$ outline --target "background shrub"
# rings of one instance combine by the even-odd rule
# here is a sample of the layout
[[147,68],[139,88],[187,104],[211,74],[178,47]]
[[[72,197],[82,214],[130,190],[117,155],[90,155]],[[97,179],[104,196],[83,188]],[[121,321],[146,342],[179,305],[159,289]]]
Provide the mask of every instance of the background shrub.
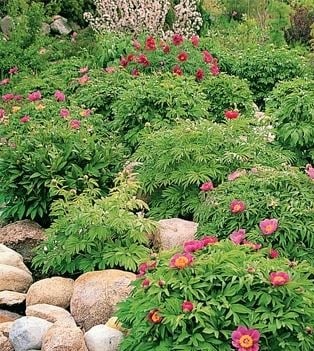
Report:
[[[307,259],[313,262],[314,240],[311,229],[314,224],[313,209],[314,192],[314,182],[305,174],[294,168],[278,169],[258,168],[256,172],[250,172],[233,181],[223,183],[211,192],[199,197],[199,206],[195,205],[195,219],[200,223],[199,232],[200,236],[205,233],[214,233],[223,238],[228,237],[232,232],[242,228],[246,230],[248,240],[279,249],[283,254],[291,259]],[[279,223],[277,231],[270,235],[263,235],[258,227],[262,220],[272,218],[277,219]],[[237,214],[231,213],[230,205],[233,200],[242,200],[246,206],[245,211]]]
[[99,197],[99,191],[92,186],[84,190],[82,194],[78,196],[59,187],[54,187],[54,191],[62,198],[52,204],[52,214],[55,220],[46,232],[47,240],[40,245],[33,263],[36,268],[41,268],[43,272],[58,273],[76,273],[89,271],[97,269],[117,268],[135,271],[139,263],[147,259],[149,252],[149,236],[155,229],[155,223],[136,213],[146,209],[147,205],[142,201],[136,198],[139,186],[132,176],[123,173],[118,176],[115,186],[107,197]]
[[[134,282],[135,287],[130,297],[120,304],[117,315],[123,327],[130,329],[120,347],[121,351],[178,350],[231,351],[232,332],[242,325],[259,331],[261,335],[259,344],[261,350],[284,351],[293,351],[299,348],[304,351],[309,351],[313,349],[314,292],[312,279],[313,267],[303,262],[292,266],[288,260],[284,259],[271,260],[265,257],[269,253],[265,250],[259,253],[252,253],[248,247],[236,245],[229,242],[210,245],[192,254],[195,260],[186,268],[178,269],[169,267],[173,258],[170,253],[163,254],[159,259],[157,268]],[[280,286],[273,286],[270,281],[271,272],[282,272],[288,274],[289,282]],[[151,316],[155,311],[154,320],[159,316],[163,319],[158,323],[151,322]],[[183,310],[183,303],[188,303],[189,309]]]
[[181,216],[192,218],[194,211],[194,200],[198,198],[199,186],[204,182],[211,180],[215,186],[227,178],[228,174],[239,168],[249,169],[259,165],[270,165],[277,167],[284,163],[288,163],[293,157],[291,153],[287,152],[267,142],[267,136],[261,135],[250,126],[248,121],[240,119],[226,124],[216,124],[210,121],[190,122],[180,122],[176,126],[151,133],[145,134],[133,158],[141,163],[137,170],[140,182],[144,193],[150,197],[151,216],[158,218],[167,218]]

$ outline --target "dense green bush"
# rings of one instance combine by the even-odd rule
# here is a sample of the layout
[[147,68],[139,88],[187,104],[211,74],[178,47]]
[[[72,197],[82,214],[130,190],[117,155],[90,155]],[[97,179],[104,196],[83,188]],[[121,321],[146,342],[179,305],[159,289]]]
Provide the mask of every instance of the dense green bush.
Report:
[[158,218],[166,218],[178,216],[193,216],[194,211],[191,205],[199,193],[199,186],[210,179],[216,186],[227,178],[228,174],[239,168],[249,169],[259,165],[270,165],[274,167],[278,167],[292,159],[291,153],[285,152],[281,149],[267,142],[267,137],[254,130],[248,121],[240,119],[225,124],[216,124],[210,121],[192,122],[182,122],[172,128],[165,128],[150,134],[145,134],[135,154],[134,158],[142,163],[138,168],[139,177],[144,193],[150,196],[151,215]]
[[40,268],[45,272],[61,274],[66,272],[75,273],[108,268],[120,268],[135,271],[139,263],[147,259],[149,252],[148,246],[149,242],[149,237],[155,229],[155,223],[136,213],[147,208],[144,202],[136,198],[139,187],[136,181],[126,173],[121,173],[115,186],[106,198],[99,197],[98,189],[93,188],[93,184],[78,196],[71,191],[65,191],[61,188],[55,187],[54,191],[63,198],[52,204],[52,214],[55,218],[50,228],[46,231],[47,239],[39,247],[33,262],[36,268]]
[[314,148],[314,131],[313,127],[314,119],[314,80],[295,79],[291,81],[285,82],[278,84],[270,96],[266,106],[268,112],[275,120],[276,130],[279,140],[285,147],[302,152],[306,152]]
[[[296,169],[290,168],[279,170],[264,168],[258,168],[253,172],[248,173],[233,181],[223,183],[213,191],[199,197],[198,205],[194,204],[195,218],[200,224],[198,233],[214,233],[223,239],[241,228],[246,230],[248,240],[267,246],[271,246],[277,248],[291,259],[307,259],[313,262],[314,240],[312,230],[314,223],[313,209],[314,197],[314,183],[309,176]],[[278,219],[278,229],[270,235],[263,235],[258,227],[263,219]],[[233,214],[230,207],[233,200],[243,201],[246,209]]]
[[[179,253],[173,257],[170,253],[163,254],[160,258],[156,269],[149,272],[142,278],[134,282],[135,287],[130,297],[119,305],[117,315],[123,327],[129,329],[120,346],[120,351],[165,351],[169,350],[200,351],[263,350],[282,351],[312,351],[314,346],[313,330],[314,326],[314,300],[313,267],[303,262],[292,265],[287,259],[267,259],[267,250],[257,253],[250,252],[250,248],[226,242],[205,246],[201,241],[197,251],[193,253]],[[233,332],[243,325],[251,331],[255,330],[255,341],[250,337],[244,337],[240,342],[246,347],[252,342],[252,347],[239,348],[239,337]],[[232,348],[232,340],[238,347]]]
[[93,180],[100,188],[103,194],[106,194],[114,176],[120,168],[123,157],[124,149],[114,141],[113,137],[108,136],[101,141],[97,133],[93,133],[93,124],[87,119],[62,119],[59,115],[58,120],[37,123],[32,120],[33,116],[29,116],[29,121],[20,122],[19,118],[15,117],[16,122],[12,122],[12,128],[2,145],[0,155],[0,199],[4,207],[1,213],[1,217],[6,220],[28,218],[34,219],[46,225],[49,221],[50,205],[55,198],[51,192],[51,183],[60,181],[67,189],[73,189],[78,193],[83,191],[88,180]]

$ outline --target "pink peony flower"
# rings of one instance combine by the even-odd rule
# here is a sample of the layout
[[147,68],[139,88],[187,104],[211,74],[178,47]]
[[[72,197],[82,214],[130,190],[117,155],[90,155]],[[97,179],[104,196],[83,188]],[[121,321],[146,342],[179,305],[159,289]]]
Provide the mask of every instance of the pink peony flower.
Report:
[[128,67],[126,66],[130,63],[129,62],[126,57],[122,56],[120,60],[120,65],[123,67]]
[[43,97],[42,96],[40,91],[34,91],[36,92],[29,93],[28,96],[28,100],[32,102],[34,102],[39,100]]
[[188,301],[184,301],[181,306],[182,307],[182,311],[185,313],[189,313],[193,311],[194,307],[194,304],[192,302]]
[[259,351],[259,344],[260,334],[259,330],[246,328],[245,326],[239,326],[236,330],[232,332],[232,346],[236,348],[237,350],[238,351]]
[[199,68],[199,70],[198,68],[195,74],[197,82],[198,81],[200,81],[204,79],[205,74],[203,70],[204,69]]
[[84,66],[86,67],[82,67],[79,69],[79,73],[83,75],[88,73],[89,71],[89,70],[88,66]]
[[244,202],[240,200],[233,200],[230,204],[230,209],[231,213],[236,214],[238,214],[244,212],[246,208],[246,206]]
[[213,76],[218,76],[220,74],[220,70],[218,66],[216,65],[212,65],[211,68],[211,72]]
[[137,62],[145,67],[149,66],[150,63],[147,57],[145,56],[147,55],[142,54],[138,56],[138,58]]
[[62,118],[66,118],[70,115],[70,111],[66,108],[61,108],[59,113]]
[[70,128],[75,129],[80,129],[81,122],[79,120],[73,119],[75,120],[71,120],[70,123]]
[[2,99],[5,103],[6,102],[13,100],[15,98],[14,94],[10,93],[8,93],[3,95],[2,94]]
[[203,56],[203,61],[206,63],[212,63],[213,61],[213,57],[209,52],[205,50],[205,51],[202,52]]
[[278,258],[280,255],[278,251],[272,248],[269,250],[269,252],[268,257],[272,259]]
[[2,85],[6,85],[10,83],[10,79],[8,78],[6,78],[0,81],[0,87]]
[[235,171],[229,174],[227,179],[229,180],[227,181],[233,181],[242,176],[246,174],[246,170],[237,171],[239,170]]
[[151,284],[150,280],[147,278],[143,280],[142,284],[141,284],[143,288],[147,289]]
[[194,257],[189,253],[184,253],[182,254],[175,254],[171,259],[169,265],[172,268],[183,269],[189,266],[190,266],[194,259]]
[[140,50],[141,48],[141,43],[139,41],[135,40],[132,41],[132,46],[133,46],[135,50]]
[[190,41],[194,47],[198,47],[199,45],[200,39],[197,35],[193,35],[190,39]]
[[212,245],[218,242],[218,238],[215,236],[206,236],[201,239],[203,241],[204,247],[211,245]]
[[164,45],[163,47],[163,51],[166,55],[167,54],[170,52],[170,46],[168,45]]
[[184,243],[183,246],[184,252],[192,253],[193,252],[203,249],[205,245],[203,240],[192,240]]
[[14,75],[14,74],[18,73],[18,67],[14,66],[15,67],[10,68],[8,72],[10,75]]
[[210,181],[208,181],[204,183],[200,186],[200,190],[203,192],[205,192],[212,191],[214,188],[214,186],[212,182]]
[[184,39],[182,35],[180,34],[174,34],[172,38],[172,43],[176,46],[177,46],[181,45],[184,41]]
[[311,166],[313,165],[308,164],[306,165],[306,169],[305,171],[309,177],[313,180],[314,180],[314,167]]
[[30,116],[26,115],[24,116],[20,119],[20,123],[26,123],[30,121]]
[[177,59],[182,62],[184,62],[188,60],[188,54],[186,52],[182,52],[178,54]]
[[273,286],[281,286],[287,284],[290,280],[290,278],[288,274],[284,272],[271,272],[269,276],[270,281]]
[[181,66],[175,65],[172,70],[172,73],[179,76],[183,75],[183,72],[181,68],[179,67]]
[[156,50],[156,44],[155,39],[151,36],[147,38],[145,42],[145,49],[148,50],[152,51]]
[[0,119],[4,118],[5,114],[5,110],[4,109],[0,109]]
[[83,77],[78,78],[78,81],[80,85],[83,85],[90,81],[90,77],[86,74],[82,76]]
[[66,98],[64,93],[62,91],[58,90],[57,90],[54,95],[55,99],[57,102],[61,102],[65,101]]
[[233,231],[229,236],[230,240],[235,244],[240,245],[244,240],[246,236],[246,232],[245,229],[240,229],[237,231]]
[[262,233],[262,234],[266,235],[270,235],[277,231],[278,225],[278,220],[276,219],[264,219],[259,223],[259,227]]

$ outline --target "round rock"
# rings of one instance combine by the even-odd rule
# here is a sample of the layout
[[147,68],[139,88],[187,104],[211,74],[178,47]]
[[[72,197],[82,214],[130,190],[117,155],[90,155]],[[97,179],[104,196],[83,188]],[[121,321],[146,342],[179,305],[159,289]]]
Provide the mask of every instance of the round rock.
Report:
[[5,310],[0,309],[0,323],[12,322],[20,318],[22,317],[19,314],[15,313]]
[[84,339],[85,337],[85,342],[89,351],[117,351],[120,343],[123,337],[123,333],[115,329],[109,327],[105,325],[99,325],[92,328],[87,332],[85,334]]
[[5,305],[9,306],[18,305],[24,303],[26,298],[26,294],[12,291],[8,291],[6,290],[0,292],[0,305]]
[[2,244],[0,244],[0,264],[3,264],[16,267],[21,269],[25,271],[30,274],[32,274],[31,273],[23,261],[23,257],[19,254],[13,250]]
[[[31,316],[41,318],[53,323],[59,320],[71,318],[73,319],[68,311],[60,307],[46,304],[35,304],[37,305],[32,305],[27,307],[26,310],[26,316]],[[73,321],[75,324],[74,320]]]
[[23,270],[22,269],[7,265],[3,264],[0,264],[0,291],[4,291],[6,290],[13,291],[22,292],[22,293],[27,291],[33,280],[31,275]]

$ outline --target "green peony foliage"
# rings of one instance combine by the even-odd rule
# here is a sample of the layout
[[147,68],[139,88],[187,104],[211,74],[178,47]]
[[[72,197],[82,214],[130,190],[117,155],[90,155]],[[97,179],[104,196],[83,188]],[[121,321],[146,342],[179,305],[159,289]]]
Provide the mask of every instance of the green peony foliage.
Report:
[[297,350],[312,351],[314,347],[313,329],[314,325],[314,298],[313,267],[304,262],[293,265],[286,259],[268,259],[266,249],[256,253],[247,247],[235,245],[227,241],[206,246],[202,245],[193,253],[185,253],[172,256],[172,253],[164,253],[158,260],[156,269],[151,268],[148,272],[134,283],[135,287],[130,297],[119,305],[117,316],[123,327],[129,330],[120,347],[120,351],[166,351],[171,350],[194,351],[232,351],[232,334],[240,325],[260,332],[259,342],[260,351],[293,351]]

